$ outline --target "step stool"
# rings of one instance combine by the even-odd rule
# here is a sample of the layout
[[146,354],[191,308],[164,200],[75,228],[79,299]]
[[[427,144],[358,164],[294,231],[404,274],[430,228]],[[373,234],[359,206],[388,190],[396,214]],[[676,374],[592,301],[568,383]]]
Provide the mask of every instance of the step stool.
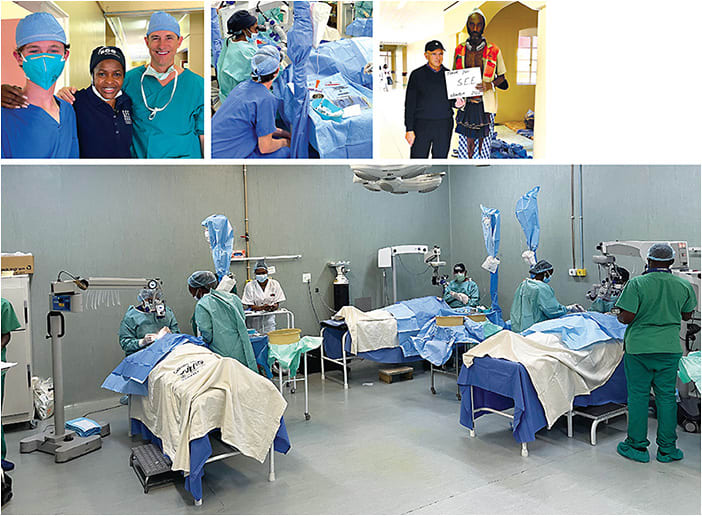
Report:
[[135,472],[144,489],[144,493],[147,493],[151,487],[167,484],[182,478],[182,473],[171,470],[172,463],[170,459],[164,455],[158,447],[151,443],[131,449],[129,464]]
[[379,370],[379,380],[389,384],[395,381],[410,380],[413,378],[413,368],[406,366],[404,367],[400,367],[387,369],[383,369]]

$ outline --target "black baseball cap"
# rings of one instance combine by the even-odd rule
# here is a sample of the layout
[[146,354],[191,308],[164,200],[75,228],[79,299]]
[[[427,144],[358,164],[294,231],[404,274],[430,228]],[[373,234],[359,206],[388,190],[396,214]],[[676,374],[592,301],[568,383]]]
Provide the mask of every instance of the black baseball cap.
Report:
[[110,46],[101,46],[95,48],[92,52],[90,60],[90,74],[92,75],[95,68],[100,62],[111,59],[119,62],[124,70],[126,70],[124,53],[118,47]]
[[434,51],[438,49],[445,50],[445,49],[440,41],[436,40],[433,40],[426,43],[425,48],[425,52],[430,52]]

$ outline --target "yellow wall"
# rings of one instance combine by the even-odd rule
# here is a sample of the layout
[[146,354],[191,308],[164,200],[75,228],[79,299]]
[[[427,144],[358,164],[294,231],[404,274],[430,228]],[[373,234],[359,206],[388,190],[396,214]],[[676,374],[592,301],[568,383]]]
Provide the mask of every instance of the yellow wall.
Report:
[[[498,111],[496,117],[496,123],[513,120],[523,120],[526,110],[535,108],[535,85],[517,85],[516,76],[518,35],[519,30],[537,26],[538,18],[538,12],[530,9],[519,3],[515,2],[500,11],[492,17],[485,30],[485,36],[488,41],[495,44],[501,49],[507,70],[506,78],[509,84],[509,89],[505,91],[497,90],[498,98]],[[539,48],[544,49],[540,41]]]
[[89,69],[90,56],[94,48],[101,45],[105,45],[105,21],[101,10],[96,2],[88,1],[75,2],[67,1],[57,2],[57,5],[69,15],[69,32],[70,54],[68,62],[70,69],[70,79],[71,85],[80,88],[85,88],[91,84]]
[[190,35],[188,43],[188,49],[189,69],[200,76],[204,77],[204,56],[205,52],[204,45],[204,11],[190,13],[189,18],[189,27]]

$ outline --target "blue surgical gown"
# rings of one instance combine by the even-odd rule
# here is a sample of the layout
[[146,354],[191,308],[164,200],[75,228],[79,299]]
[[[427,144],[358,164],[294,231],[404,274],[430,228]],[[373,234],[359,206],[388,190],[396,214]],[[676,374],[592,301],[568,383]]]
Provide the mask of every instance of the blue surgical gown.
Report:
[[162,327],[166,326],[170,329],[172,333],[180,333],[179,328],[174,312],[168,307],[166,307],[166,312],[164,317],[157,317],[155,313],[146,313],[139,310],[133,306],[129,307],[122,320],[119,331],[119,338],[120,344],[127,356],[142,349],[139,345],[139,340],[149,333],[158,333]]
[[538,322],[559,317],[567,313],[567,308],[559,303],[551,286],[542,281],[531,279],[524,279],[515,292],[513,303],[510,312],[512,331],[518,333],[528,328]]
[[132,99],[133,122],[132,155],[137,158],[157,158],[161,159],[180,158],[198,159],[203,157],[199,136],[204,134],[204,79],[186,68],[179,76],[173,99],[168,103],[175,81],[171,81],[163,87],[156,78],[149,76],[144,77],[143,87],[150,108],[159,108],[168,104],[164,110],[157,113],[153,120],[149,120],[150,112],[144,104],[141,89],[141,78],[145,70],[143,65],[126,73],[122,90]]
[[58,122],[42,108],[31,104],[26,108],[15,109],[1,108],[1,140],[2,158],[33,158],[37,159],[56,158],[79,158],[79,149],[75,114],[72,106],[64,100],[54,97],[58,103],[60,109]]
[[275,152],[268,154],[262,154],[258,148],[258,138],[274,133],[277,129],[275,122],[279,101],[265,86],[252,80],[247,80],[234,88],[212,119],[212,158],[289,158],[290,151],[289,147],[284,147]]
[[[473,307],[478,305],[479,301],[479,289],[476,283],[466,278],[465,280],[460,282],[456,280],[452,280],[449,284],[444,295],[444,299],[451,308],[461,308],[467,306]],[[465,294],[469,297],[469,301],[467,305],[465,305],[460,301],[452,297],[449,293],[449,291]]]

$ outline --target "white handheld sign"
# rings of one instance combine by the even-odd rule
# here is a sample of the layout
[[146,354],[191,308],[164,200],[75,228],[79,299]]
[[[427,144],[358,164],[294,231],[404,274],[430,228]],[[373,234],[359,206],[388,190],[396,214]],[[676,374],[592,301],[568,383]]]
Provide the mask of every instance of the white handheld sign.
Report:
[[482,82],[482,75],[480,67],[472,67],[464,69],[445,72],[445,76],[448,98],[453,99],[465,97],[469,97],[482,96],[482,92],[474,87]]

